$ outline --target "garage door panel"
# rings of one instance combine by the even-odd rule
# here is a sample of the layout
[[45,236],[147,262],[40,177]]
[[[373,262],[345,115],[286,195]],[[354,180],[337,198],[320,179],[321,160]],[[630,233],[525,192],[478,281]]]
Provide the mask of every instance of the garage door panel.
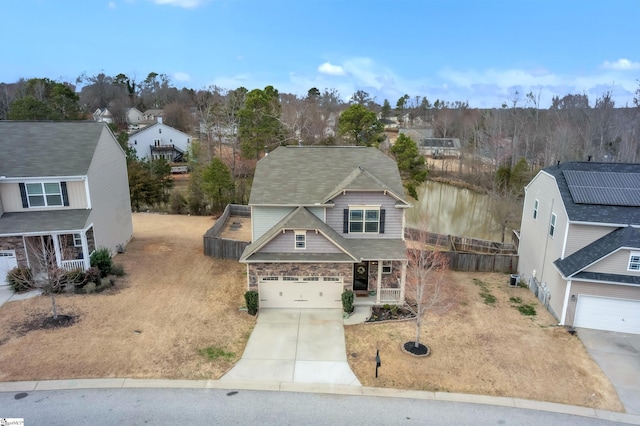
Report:
[[16,254],[14,250],[0,250],[0,285],[5,283],[7,273],[17,266]]
[[576,327],[588,328],[636,334],[640,334],[640,301],[636,300],[611,298],[585,295],[579,295],[576,310],[574,325]]
[[271,277],[268,281],[260,281],[259,290],[260,307],[269,308],[341,308],[342,281],[324,281],[284,280],[280,276],[277,280]]

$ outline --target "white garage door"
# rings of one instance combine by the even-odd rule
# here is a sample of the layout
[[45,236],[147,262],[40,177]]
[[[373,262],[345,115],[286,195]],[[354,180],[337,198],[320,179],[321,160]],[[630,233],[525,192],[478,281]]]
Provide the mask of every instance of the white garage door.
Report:
[[343,282],[341,277],[301,277],[280,276],[276,277],[261,277],[259,281],[259,306],[262,308],[342,308],[341,296],[343,289]]
[[580,327],[636,334],[640,334],[640,301],[625,299],[618,299],[583,295],[579,295],[574,322],[574,327]]
[[14,250],[0,250],[0,284],[5,284],[6,276],[9,271],[17,266],[17,262],[16,255]]

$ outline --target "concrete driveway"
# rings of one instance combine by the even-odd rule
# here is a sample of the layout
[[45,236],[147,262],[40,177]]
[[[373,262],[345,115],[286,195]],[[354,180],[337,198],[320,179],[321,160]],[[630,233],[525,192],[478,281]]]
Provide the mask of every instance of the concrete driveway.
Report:
[[234,367],[219,380],[224,381],[259,381],[305,383],[312,384],[322,383],[360,386],[360,383],[349,367],[347,360],[342,313],[341,309],[260,309],[256,325],[250,337],[242,357]]
[[604,331],[588,329],[578,329],[578,334],[591,356],[607,376],[615,388],[628,414],[640,414],[640,335]]

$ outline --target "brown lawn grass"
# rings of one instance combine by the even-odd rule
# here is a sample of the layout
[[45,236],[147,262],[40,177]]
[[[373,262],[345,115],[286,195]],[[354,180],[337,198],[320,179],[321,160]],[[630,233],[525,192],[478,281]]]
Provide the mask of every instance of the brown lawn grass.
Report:
[[[50,311],[49,299],[45,297],[7,303],[0,308],[0,381],[111,377],[188,379],[217,379],[239,359],[256,319],[237,309],[244,304],[243,295],[246,288],[244,269],[238,262],[217,260],[203,255],[202,235],[213,223],[212,218],[135,213],[133,217],[134,239],[128,244],[126,253],[114,257],[114,262],[123,264],[127,275],[108,292],[88,295],[61,295],[57,297],[60,313],[78,315],[78,322],[67,328],[31,331],[21,336],[16,330],[24,322]],[[207,347],[216,347],[235,354],[230,360],[208,360],[197,351]]]
[[[415,338],[415,322],[385,323],[369,323],[353,326],[345,326],[347,353],[351,367],[364,386],[369,386],[514,397],[546,401],[617,411],[624,411],[612,385],[589,355],[578,337],[570,335],[537,301],[534,295],[525,288],[509,288],[507,275],[495,273],[468,273],[450,272],[450,291],[456,294],[457,303],[448,313],[428,316],[420,340],[432,349],[431,356],[424,358],[413,357],[402,350],[401,345]],[[512,296],[521,298],[523,303],[535,305],[537,315],[531,318],[520,314],[509,300]],[[473,282],[473,277],[482,280],[497,299],[495,306],[488,306],[479,295],[480,287]],[[381,358],[379,377],[375,379],[375,353],[379,347]]]

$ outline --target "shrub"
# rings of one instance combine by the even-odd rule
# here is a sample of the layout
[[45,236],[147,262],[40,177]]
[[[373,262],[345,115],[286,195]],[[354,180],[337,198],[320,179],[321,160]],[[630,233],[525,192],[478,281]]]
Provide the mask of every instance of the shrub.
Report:
[[100,270],[96,267],[91,267],[85,271],[85,284],[91,282],[95,283],[96,285],[100,285],[101,281],[101,274]]
[[101,277],[106,277],[111,271],[113,265],[112,258],[110,251],[106,248],[100,248],[95,250],[90,257],[90,263],[92,267],[96,267],[99,269]]
[[111,270],[111,274],[117,276],[117,277],[121,277],[125,275],[124,266],[121,264],[113,264]]
[[249,315],[256,315],[258,311],[259,305],[259,296],[257,291],[250,290],[246,292],[244,296],[245,298],[246,305]]
[[18,266],[10,270],[7,274],[6,279],[9,284],[10,288],[15,292],[23,292],[28,290],[34,287],[34,282],[32,274],[31,269],[27,267],[22,267]]
[[88,294],[94,293],[95,292],[97,287],[95,283],[93,282],[88,282],[84,287],[84,291]]
[[349,290],[345,290],[342,294],[342,302],[343,310],[344,312],[349,314],[353,312],[354,308],[353,307],[354,295],[353,291]]

